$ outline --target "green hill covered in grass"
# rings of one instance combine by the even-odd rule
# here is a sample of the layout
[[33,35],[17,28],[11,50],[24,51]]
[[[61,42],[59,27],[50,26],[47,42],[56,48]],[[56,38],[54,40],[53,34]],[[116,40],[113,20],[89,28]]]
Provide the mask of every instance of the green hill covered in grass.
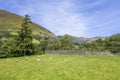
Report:
[[[8,32],[12,35],[16,35],[16,33],[19,29],[23,20],[23,17],[13,13],[3,10],[0,9],[0,32]],[[33,35],[38,35],[42,36],[46,35],[52,37],[56,37],[53,33],[41,26],[33,22],[31,26],[31,27],[33,31]]]
[[[18,15],[4,10],[0,10],[0,58],[3,57],[1,58],[9,57],[22,56],[24,55],[20,55],[24,53],[27,54],[25,53],[28,49],[30,51],[26,53],[31,53],[32,55],[35,54],[43,54],[46,49],[58,49],[57,44],[60,44],[59,40],[56,35],[55,35],[51,32],[43,27],[33,22],[31,23],[33,24],[27,25],[29,23],[25,22],[24,21],[28,18],[23,17]],[[28,27],[32,29],[28,29],[25,27]],[[25,24],[23,29],[23,23]],[[18,45],[20,45],[21,43],[22,47]],[[27,48],[30,47],[29,49]],[[27,43],[28,42],[30,43]],[[22,51],[23,50],[25,51]]]

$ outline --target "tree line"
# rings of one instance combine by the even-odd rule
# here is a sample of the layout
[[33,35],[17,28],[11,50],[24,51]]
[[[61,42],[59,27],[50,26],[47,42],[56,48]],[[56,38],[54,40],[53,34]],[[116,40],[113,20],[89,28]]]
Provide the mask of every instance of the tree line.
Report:
[[[53,50],[59,49],[60,45],[60,41],[56,38],[48,36],[49,35],[44,35],[40,33],[43,36],[35,35],[32,34],[33,30],[31,29],[31,25],[32,23],[30,17],[31,16],[25,15],[24,20],[23,18],[23,23],[22,23],[19,31],[17,31],[17,35],[11,35],[9,31],[0,31],[0,57],[14,57],[25,56],[39,54],[44,54],[45,50],[48,49],[50,50],[53,49],[51,50],[55,49]],[[33,39],[35,39],[39,41],[38,45],[37,43],[36,45],[33,41]]]
[[97,51],[105,51],[110,52],[114,54],[118,53],[119,51],[120,53],[120,34],[116,34],[109,37],[104,38],[106,39],[98,39],[89,43],[83,44],[80,45],[80,49],[83,50],[81,49],[87,50],[92,52]]
[[69,50],[81,50],[93,52],[96,51],[105,51],[110,52],[114,54],[118,53],[119,51],[120,53],[120,34],[115,34],[109,37],[107,37],[103,39],[100,38],[92,41],[91,42],[81,43],[77,43],[73,42],[73,37],[69,35],[65,35],[61,37],[60,38],[61,43],[62,45],[61,49],[66,50],[66,49]]
[[[16,57],[30,55],[40,54],[44,54],[45,50],[82,50],[94,52],[95,51],[107,51],[111,52],[115,54],[118,52],[120,52],[120,34],[116,34],[109,37],[107,37],[104,39],[98,39],[88,43],[82,43],[84,44],[78,43],[73,42],[73,37],[69,35],[60,36],[57,38],[52,38],[47,35],[43,36],[44,37],[38,36],[33,36],[32,33],[32,29],[30,27],[32,23],[30,17],[27,15],[25,15],[23,22],[20,29],[17,33],[19,33],[15,36],[10,34],[9,31],[1,31],[0,34],[0,57]],[[37,44],[35,44],[32,42],[34,37],[36,39],[40,42]]]
[[4,39],[7,35],[11,35],[9,34],[7,34],[3,39],[1,35],[0,43],[1,47],[0,45],[0,56],[3,57],[14,57],[26,55],[30,55],[34,54],[34,50],[35,52],[34,48],[34,44],[32,42],[33,38],[32,37],[32,29],[30,27],[31,23],[32,23],[28,15],[25,15],[25,17],[22,24],[21,23],[21,27],[19,31],[17,33],[19,34],[16,36],[12,36],[11,38],[11,36],[6,39]]

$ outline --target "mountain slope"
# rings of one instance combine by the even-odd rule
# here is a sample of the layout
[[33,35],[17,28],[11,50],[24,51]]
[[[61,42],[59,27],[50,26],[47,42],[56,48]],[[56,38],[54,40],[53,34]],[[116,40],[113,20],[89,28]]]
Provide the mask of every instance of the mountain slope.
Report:
[[75,43],[81,43],[79,44],[89,43],[98,39],[102,39],[102,40],[106,38],[102,37],[95,37],[91,38],[79,37],[72,36],[74,44]]
[[[0,31],[9,31],[11,35],[12,34],[16,34],[16,33],[19,29],[23,20],[23,17],[13,13],[3,10],[0,9]],[[46,35],[52,37],[56,37],[53,33],[39,25],[33,22],[31,26],[32,30],[33,28],[33,34],[35,35],[39,35],[40,37],[42,33],[42,36]]]

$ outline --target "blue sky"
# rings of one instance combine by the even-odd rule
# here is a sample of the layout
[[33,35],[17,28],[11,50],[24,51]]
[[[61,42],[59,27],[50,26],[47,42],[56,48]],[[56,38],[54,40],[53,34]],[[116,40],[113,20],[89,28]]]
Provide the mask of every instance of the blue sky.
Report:
[[0,0],[0,9],[2,9],[18,14],[23,16],[26,14],[30,15],[32,20],[33,21],[53,32],[54,34],[59,35],[69,34],[74,36],[83,37],[87,37],[104,36],[109,36],[113,34],[120,33],[120,0]]

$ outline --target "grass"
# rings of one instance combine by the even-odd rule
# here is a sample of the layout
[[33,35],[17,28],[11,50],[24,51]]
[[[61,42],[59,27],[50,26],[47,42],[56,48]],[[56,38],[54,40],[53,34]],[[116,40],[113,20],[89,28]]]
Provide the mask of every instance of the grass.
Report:
[[52,55],[47,54],[45,55],[38,55],[26,57],[8,58],[4,59],[0,59],[0,80],[120,80],[119,78],[120,74],[120,56],[114,56],[96,55],[66,55],[50,54]]

